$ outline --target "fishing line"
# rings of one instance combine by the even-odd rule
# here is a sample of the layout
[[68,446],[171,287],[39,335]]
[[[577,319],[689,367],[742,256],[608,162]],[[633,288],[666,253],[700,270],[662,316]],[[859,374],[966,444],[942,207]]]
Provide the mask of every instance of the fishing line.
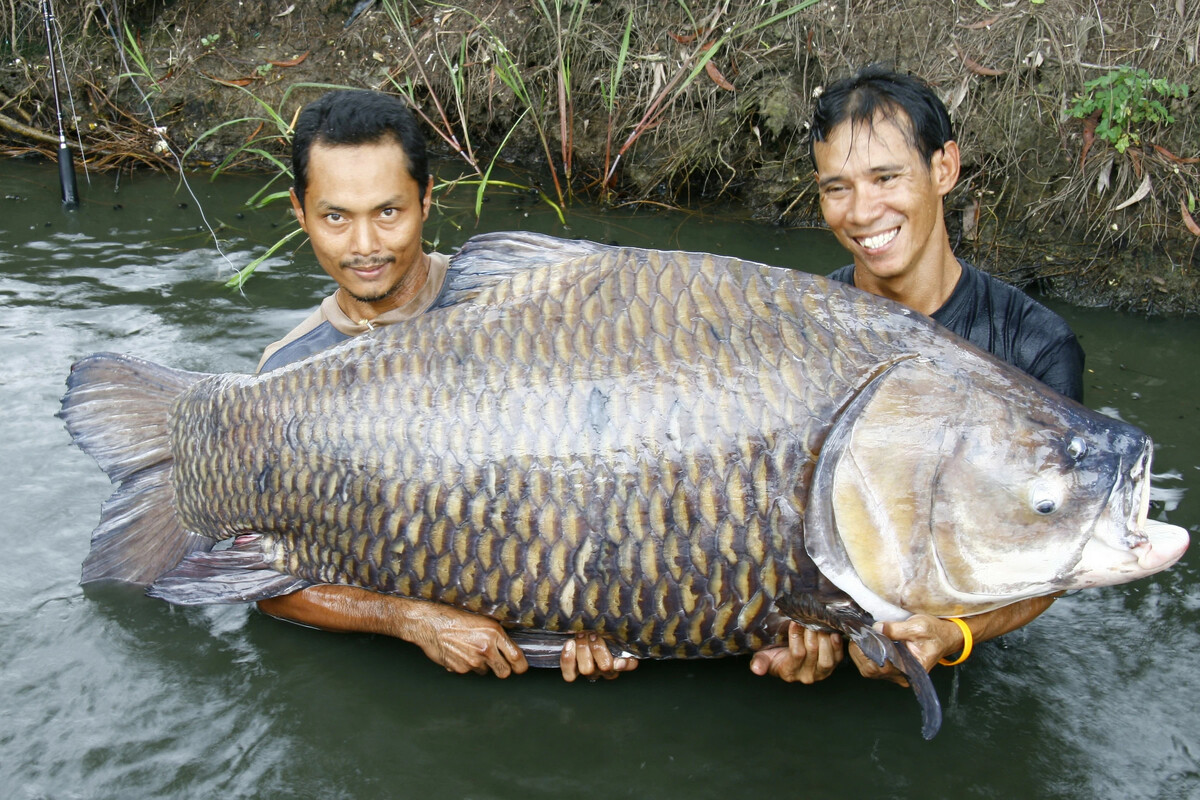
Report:
[[51,27],[51,23],[54,19],[49,0],[42,0],[42,12],[47,43],[59,136],[58,161],[62,206],[70,211],[79,207],[79,200],[75,177],[72,155],[66,142],[58,81],[58,68],[56,63],[54,42]]
[[201,203],[186,177],[181,159],[164,136],[166,128],[159,125],[148,97],[133,76],[133,72],[125,57],[125,49],[119,35],[113,26],[113,22],[102,0],[96,0],[98,8],[113,39],[124,73],[141,98],[152,124],[151,131],[159,136],[159,144],[175,161],[181,182],[192,199],[205,227],[209,232],[218,253],[225,262],[236,272],[238,268],[222,248],[217,233],[208,220]]

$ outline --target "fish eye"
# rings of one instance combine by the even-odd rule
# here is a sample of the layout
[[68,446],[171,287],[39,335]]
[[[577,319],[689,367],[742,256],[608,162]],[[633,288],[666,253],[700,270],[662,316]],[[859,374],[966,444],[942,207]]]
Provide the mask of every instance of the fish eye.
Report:
[[1078,461],[1087,453],[1087,444],[1082,438],[1075,436],[1070,439],[1067,449],[1067,453],[1073,460]]
[[1029,498],[1030,506],[1035,513],[1042,516],[1053,514],[1060,507],[1063,496],[1063,488],[1057,481],[1042,479],[1038,479],[1030,488]]
[[1057,508],[1057,503],[1053,500],[1048,498],[1045,498],[1035,501],[1034,510],[1041,515],[1048,515],[1054,512]]

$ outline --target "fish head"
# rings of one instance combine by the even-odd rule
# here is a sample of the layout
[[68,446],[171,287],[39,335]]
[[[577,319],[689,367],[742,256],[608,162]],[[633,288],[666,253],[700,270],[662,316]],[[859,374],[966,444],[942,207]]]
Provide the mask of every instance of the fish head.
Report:
[[849,404],[827,439],[818,462],[806,519],[806,547],[824,573],[877,618],[894,619],[913,613],[959,616],[981,613],[1027,598],[1080,588],[1122,583],[1150,575],[1176,563],[1190,543],[1185,529],[1147,519],[1153,442],[1136,427],[1100,414],[1055,393],[1019,371],[988,359],[971,357],[946,366],[925,358],[906,359],[884,371]]

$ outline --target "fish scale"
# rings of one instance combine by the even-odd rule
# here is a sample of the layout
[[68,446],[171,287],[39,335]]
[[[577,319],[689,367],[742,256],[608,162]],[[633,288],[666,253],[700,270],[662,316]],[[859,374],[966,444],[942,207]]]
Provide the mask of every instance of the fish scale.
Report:
[[[362,338],[322,357],[320,370],[292,368],[264,376],[214,379],[198,385],[177,411],[173,447],[180,512],[187,528],[261,534],[277,568],[313,582],[347,583],[429,599],[451,599],[461,607],[525,627],[622,632],[637,655],[654,657],[729,654],[761,646],[770,639],[768,598],[785,589],[803,555],[796,535],[804,499],[794,486],[795,461],[815,458],[816,424],[852,387],[853,363],[833,357],[827,329],[768,309],[751,316],[746,296],[769,296],[775,309],[804,307],[787,285],[771,286],[736,262],[651,256],[631,262],[612,255],[580,259],[565,269],[533,269],[477,297],[473,303]],[[479,466],[493,463],[504,476],[503,499],[481,480]],[[221,432],[197,442],[192,432],[217,414]],[[250,480],[266,468],[271,476],[265,493]],[[766,352],[775,360],[769,373],[754,366]],[[792,342],[792,359],[778,355],[777,342]],[[254,402],[229,401],[246,386]],[[639,291],[632,302],[620,302],[631,286]],[[645,447],[629,449],[630,432]]]

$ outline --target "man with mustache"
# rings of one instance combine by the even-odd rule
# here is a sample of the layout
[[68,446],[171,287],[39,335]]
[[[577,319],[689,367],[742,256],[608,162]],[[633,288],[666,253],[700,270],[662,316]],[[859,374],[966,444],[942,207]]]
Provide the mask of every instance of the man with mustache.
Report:
[[[293,208],[302,229],[307,233],[319,264],[339,286],[309,317],[279,341],[267,347],[258,367],[260,372],[282,367],[373,329],[418,317],[432,306],[442,290],[449,261],[445,255],[423,252],[422,227],[429,214],[433,181],[428,169],[424,139],[410,111],[399,99],[374,91],[333,91],[305,107],[297,120],[293,140]],[[418,644],[429,657],[452,672],[492,672],[501,677],[528,670],[528,660],[495,620],[446,605],[382,594],[348,586],[326,584],[258,602],[259,608],[267,614],[323,629],[386,634]],[[583,632],[568,640],[561,655],[563,677],[570,682],[580,675],[612,677],[637,665],[634,659],[613,659],[602,638]]]

